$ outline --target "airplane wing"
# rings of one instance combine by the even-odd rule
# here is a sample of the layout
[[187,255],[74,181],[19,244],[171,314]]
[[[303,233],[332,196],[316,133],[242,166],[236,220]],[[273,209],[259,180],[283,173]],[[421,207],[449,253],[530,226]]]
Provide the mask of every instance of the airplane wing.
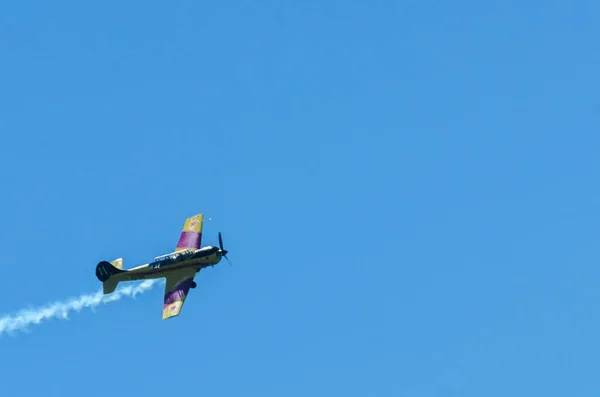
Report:
[[197,271],[193,269],[185,269],[177,270],[167,274],[166,281],[162,319],[163,320],[178,316],[182,309],[184,303]]
[[203,214],[198,214],[194,216],[186,219],[182,230],[180,236],[176,249],[178,251],[189,249],[199,249],[201,245],[203,224]]

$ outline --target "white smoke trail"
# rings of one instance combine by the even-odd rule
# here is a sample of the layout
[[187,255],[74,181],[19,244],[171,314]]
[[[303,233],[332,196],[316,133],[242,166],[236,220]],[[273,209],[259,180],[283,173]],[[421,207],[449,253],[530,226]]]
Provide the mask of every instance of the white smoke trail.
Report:
[[139,294],[143,293],[151,289],[155,284],[164,282],[164,279],[153,279],[146,280],[136,285],[125,285],[108,295],[103,295],[102,290],[92,294],[83,295],[60,302],[51,303],[41,307],[29,309],[24,309],[13,315],[5,315],[0,318],[0,337],[5,333],[11,334],[17,331],[22,331],[27,332],[30,325],[39,324],[44,321],[57,318],[65,320],[72,311],[78,312],[85,308],[90,308],[94,310],[96,306],[120,300],[123,297],[130,297],[134,298]]

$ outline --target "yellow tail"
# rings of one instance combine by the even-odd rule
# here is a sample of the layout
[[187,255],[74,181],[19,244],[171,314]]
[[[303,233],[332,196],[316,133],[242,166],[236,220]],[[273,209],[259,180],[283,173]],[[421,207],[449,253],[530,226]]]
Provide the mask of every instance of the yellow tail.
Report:
[[123,259],[121,258],[119,258],[110,262],[113,266],[120,270],[123,270]]

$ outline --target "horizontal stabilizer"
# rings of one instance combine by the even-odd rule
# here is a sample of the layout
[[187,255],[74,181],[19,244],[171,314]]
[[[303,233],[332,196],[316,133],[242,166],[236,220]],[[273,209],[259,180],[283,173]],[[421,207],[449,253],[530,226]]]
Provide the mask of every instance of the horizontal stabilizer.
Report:
[[110,262],[113,266],[120,270],[123,270],[123,259],[121,258],[119,258]]
[[103,283],[103,294],[109,294],[115,291],[118,285],[119,281],[119,280],[112,278],[111,278],[104,282]]

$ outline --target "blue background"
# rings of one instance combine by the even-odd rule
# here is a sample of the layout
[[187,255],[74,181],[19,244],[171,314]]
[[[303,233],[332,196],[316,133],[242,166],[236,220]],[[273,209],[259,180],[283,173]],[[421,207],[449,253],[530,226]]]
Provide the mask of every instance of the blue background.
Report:
[[125,396],[135,395],[278,396],[598,396],[599,304],[599,99],[599,2],[366,1],[92,2],[63,1],[31,3],[7,0],[0,3],[0,242],[2,257],[0,314],[98,290],[95,263],[123,256],[126,269],[173,250],[186,216],[206,213],[203,244],[215,244],[220,230],[234,266],[225,263],[201,272],[180,317],[161,322],[162,285],[143,295],[32,327],[31,333],[0,337],[2,395]]

